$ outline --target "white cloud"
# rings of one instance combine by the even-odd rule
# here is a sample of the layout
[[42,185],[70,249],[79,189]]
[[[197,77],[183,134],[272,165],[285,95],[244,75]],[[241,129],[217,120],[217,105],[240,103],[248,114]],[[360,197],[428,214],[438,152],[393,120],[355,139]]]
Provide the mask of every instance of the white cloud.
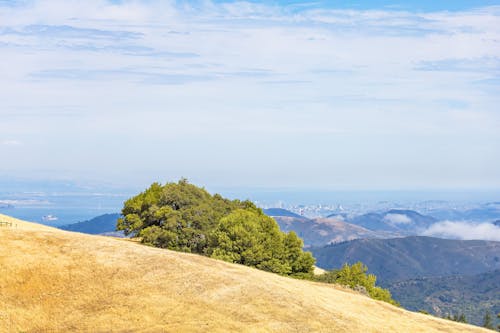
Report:
[[403,214],[397,214],[389,213],[391,214],[386,214],[384,217],[384,221],[388,222],[392,224],[408,224],[412,223],[412,220],[407,215]]
[[446,238],[466,240],[481,240],[500,241],[500,227],[490,223],[481,223],[479,224],[463,222],[443,221],[432,225],[427,230],[422,233],[422,235]]
[[21,142],[16,140],[2,140],[4,141],[0,141],[0,145],[7,146],[16,146],[21,145]]

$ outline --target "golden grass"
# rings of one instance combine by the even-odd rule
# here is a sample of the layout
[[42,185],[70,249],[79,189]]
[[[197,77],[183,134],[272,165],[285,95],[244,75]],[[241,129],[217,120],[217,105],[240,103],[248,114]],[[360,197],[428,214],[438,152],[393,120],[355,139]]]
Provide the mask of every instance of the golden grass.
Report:
[[[0,332],[7,332],[369,332],[489,332],[483,329],[406,311],[335,286],[291,279],[249,268],[199,256],[148,247],[132,242],[110,238],[73,233],[12,219],[18,227],[0,227]],[[0,216],[0,220],[8,220],[5,216]]]

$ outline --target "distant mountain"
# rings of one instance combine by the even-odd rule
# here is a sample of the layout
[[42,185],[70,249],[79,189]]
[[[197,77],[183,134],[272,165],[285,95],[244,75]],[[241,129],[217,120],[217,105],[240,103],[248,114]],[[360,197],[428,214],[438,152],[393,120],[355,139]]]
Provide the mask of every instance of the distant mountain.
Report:
[[0,201],[0,209],[11,209],[15,207],[12,204]]
[[354,217],[347,220],[350,223],[375,231],[385,231],[398,232],[408,234],[415,234],[420,230],[424,230],[437,221],[435,218],[423,215],[417,212],[410,210],[393,209],[382,213],[369,213]]
[[287,217],[302,218],[304,217],[300,215],[292,212],[288,210],[280,208],[270,208],[266,209],[263,209],[263,212],[267,215],[273,217]]
[[500,202],[490,202],[475,208],[466,210],[450,209],[437,209],[429,212],[430,215],[440,220],[467,221],[475,221],[482,222],[490,220],[495,220],[500,219]]
[[500,220],[496,220],[498,221],[494,221],[493,224],[500,227]]
[[361,238],[387,238],[396,236],[392,233],[371,231],[359,226],[344,222],[340,220],[331,218],[322,218],[310,219],[302,217],[273,216],[279,225],[281,230],[286,232],[293,231],[303,239],[306,247],[315,246],[321,246],[332,243],[339,242]]
[[361,260],[369,268],[369,272],[375,274],[382,285],[387,286],[388,283],[420,277],[430,277],[454,275],[472,275],[500,269],[500,242],[473,240],[455,240],[427,237],[411,236],[411,237],[388,239],[360,239],[342,243],[329,245],[324,247],[311,249],[317,261],[316,266],[325,269],[339,268],[345,263],[354,263]]
[[[85,221],[72,224],[61,226],[58,228],[65,230],[78,232],[90,234],[101,234],[112,233],[112,235],[116,235],[116,223],[121,214],[105,214],[94,218],[90,220]],[[118,233],[121,234],[121,232]]]
[[468,321],[477,325],[481,325],[484,314],[488,311],[493,314],[500,313],[500,269],[495,271],[469,276],[453,276],[413,279],[394,283],[388,286],[394,298],[400,302],[403,307],[412,311],[423,310],[439,316],[444,316],[448,314],[465,314]]

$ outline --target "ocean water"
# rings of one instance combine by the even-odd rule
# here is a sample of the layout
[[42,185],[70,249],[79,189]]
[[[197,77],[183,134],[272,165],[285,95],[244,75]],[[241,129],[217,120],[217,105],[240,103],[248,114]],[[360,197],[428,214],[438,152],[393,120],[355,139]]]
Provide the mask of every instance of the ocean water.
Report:
[[59,226],[84,221],[103,214],[110,213],[119,213],[125,200],[130,197],[129,195],[117,194],[73,194],[69,193],[53,194],[36,193],[32,194],[23,193],[19,194],[0,195],[0,213],[24,220],[40,223],[52,226]]

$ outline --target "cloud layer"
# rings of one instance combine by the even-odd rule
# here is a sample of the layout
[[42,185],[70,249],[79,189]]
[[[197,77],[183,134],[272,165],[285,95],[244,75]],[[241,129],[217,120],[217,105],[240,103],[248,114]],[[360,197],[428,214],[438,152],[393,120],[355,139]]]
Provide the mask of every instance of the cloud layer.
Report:
[[389,213],[391,214],[386,214],[384,217],[384,221],[386,221],[394,225],[401,224],[411,224],[412,222],[411,218],[403,214],[397,214]]
[[457,11],[359,10],[314,6],[284,6],[250,2],[172,1],[36,1],[0,2],[0,59],[3,66],[0,81],[0,133],[23,142],[22,149],[0,153],[9,153],[0,172],[21,175],[52,172],[56,175],[139,182],[169,179],[185,176],[205,184],[344,188],[499,187],[500,95],[500,6]]
[[445,221],[434,224],[425,231],[422,235],[444,238],[467,240],[481,240],[500,241],[500,227],[490,223],[482,223],[476,224],[464,222]]

